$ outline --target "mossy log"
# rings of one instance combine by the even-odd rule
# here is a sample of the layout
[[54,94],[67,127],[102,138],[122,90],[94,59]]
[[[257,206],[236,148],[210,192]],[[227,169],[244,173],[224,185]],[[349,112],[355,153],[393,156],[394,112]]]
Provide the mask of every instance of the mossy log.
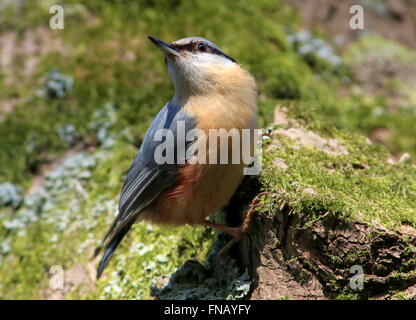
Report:
[[[272,140],[269,146],[279,144],[278,151],[282,156],[277,163],[275,156],[266,157],[261,177],[248,177],[225,210],[231,225],[238,225],[247,208],[249,200],[262,191],[272,192],[263,200],[263,207],[258,210],[249,232],[232,253],[237,259],[241,267],[247,268],[252,281],[250,299],[392,299],[397,298],[416,299],[416,232],[411,221],[399,219],[399,212],[393,209],[383,209],[386,216],[372,217],[371,207],[364,211],[365,201],[371,202],[374,210],[383,205],[382,194],[376,194],[358,195],[348,199],[346,206],[339,205],[341,194],[335,191],[337,187],[329,177],[326,182],[334,191],[333,195],[328,189],[321,198],[319,194],[319,183],[314,180],[308,182],[314,188],[306,187],[306,180],[296,182],[303,186],[292,190],[282,189],[282,185],[270,179],[269,173],[274,172],[290,178],[291,174],[286,172],[294,164],[283,158],[285,153],[291,153],[290,149],[300,150],[299,143],[290,147],[283,145],[279,141],[291,128],[300,126],[287,120],[283,128],[278,131],[284,135],[272,135]],[[379,179],[395,166],[386,163],[381,156],[377,163],[358,165],[354,165],[351,170],[357,171],[362,182],[357,188],[366,189],[365,184],[371,184],[376,171],[378,171]],[[351,151],[351,146],[344,140],[336,142],[345,146],[345,150]],[[333,168],[338,168],[336,157],[347,159],[349,155],[335,156]],[[401,196],[387,193],[383,197],[392,197],[389,201]],[[376,166],[385,166],[386,173],[381,173]],[[306,161],[323,161],[323,159],[311,158]],[[352,210],[347,215],[343,211],[347,207]],[[280,119],[284,114],[278,109]],[[331,175],[339,175],[331,169]],[[317,145],[308,146],[317,150]],[[415,181],[409,179],[410,186]],[[308,199],[299,201],[299,197]],[[407,210],[403,207],[396,210]],[[390,219],[397,219],[396,223]]]
[[[358,221],[348,221],[330,214],[324,214],[310,225],[305,214],[294,213],[284,200],[273,215],[258,214],[248,235],[240,244],[236,253],[241,266],[248,269],[250,277],[254,280],[251,293],[251,299],[318,299],[349,298],[371,298],[392,297],[393,292],[409,291],[409,298],[415,298],[416,273],[415,234],[403,232],[392,232],[381,226],[374,226]],[[361,267],[363,271],[363,287],[354,286],[354,280]]]

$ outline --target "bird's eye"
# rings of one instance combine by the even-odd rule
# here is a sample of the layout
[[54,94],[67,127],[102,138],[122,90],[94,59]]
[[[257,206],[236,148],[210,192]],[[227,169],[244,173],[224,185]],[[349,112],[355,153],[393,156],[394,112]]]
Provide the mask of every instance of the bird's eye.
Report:
[[206,49],[207,47],[205,43],[199,43],[198,46],[197,45],[199,51],[206,51]]

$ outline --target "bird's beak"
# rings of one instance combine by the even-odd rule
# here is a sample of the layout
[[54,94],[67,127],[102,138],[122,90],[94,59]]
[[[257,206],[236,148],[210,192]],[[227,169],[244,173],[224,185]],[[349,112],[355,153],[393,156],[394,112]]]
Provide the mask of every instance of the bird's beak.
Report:
[[169,55],[178,56],[180,52],[179,50],[161,40],[157,38],[152,36],[148,36],[149,39],[163,52],[167,55]]

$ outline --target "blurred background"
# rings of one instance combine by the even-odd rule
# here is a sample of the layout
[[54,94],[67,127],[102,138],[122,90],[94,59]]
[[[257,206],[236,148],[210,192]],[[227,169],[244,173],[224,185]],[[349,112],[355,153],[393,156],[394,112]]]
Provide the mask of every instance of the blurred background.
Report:
[[[416,158],[416,1],[370,0],[351,1],[311,0],[206,1],[156,0],[104,0],[100,1],[0,0],[0,299],[111,298],[152,298],[152,289],[164,284],[168,275],[189,259],[205,259],[215,238],[215,232],[204,228],[167,229],[145,224],[135,227],[108,270],[109,276],[97,283],[93,281],[96,262],[91,260],[92,253],[116,213],[118,196],[124,176],[150,122],[162,106],[172,97],[173,87],[167,75],[162,55],[147,39],[148,34],[169,42],[188,36],[202,36],[212,41],[249,70],[256,78],[259,90],[259,122],[266,129],[272,121],[275,105],[284,105],[291,116],[304,122],[308,128],[330,133],[335,130],[361,134],[377,144],[384,145],[391,154],[391,162]],[[53,30],[49,27],[50,7],[56,3],[64,8],[64,30]],[[364,30],[352,30],[348,24],[352,16],[348,11],[354,3],[364,8]],[[66,270],[64,290],[53,290],[59,284],[60,270]]]

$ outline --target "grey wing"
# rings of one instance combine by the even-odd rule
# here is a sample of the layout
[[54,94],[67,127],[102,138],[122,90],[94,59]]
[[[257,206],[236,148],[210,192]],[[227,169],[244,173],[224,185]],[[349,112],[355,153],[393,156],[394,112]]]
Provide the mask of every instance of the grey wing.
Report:
[[[121,192],[119,207],[119,213],[113,222],[103,241],[105,245],[105,251],[98,267],[97,274],[98,279],[107,264],[116,248],[144,209],[150,205],[157,197],[174,186],[176,182],[177,173],[180,163],[183,163],[184,159],[178,159],[178,156],[187,153],[176,150],[178,145],[177,141],[179,120],[183,122],[185,131],[194,128],[196,124],[195,119],[186,114],[180,107],[176,107],[172,103],[168,103],[159,113],[154,120],[148,130],[139,151],[134,160],[126,176],[125,182]],[[154,158],[154,154],[157,147],[162,141],[154,141],[154,136],[159,129],[171,129],[175,138],[174,143],[174,163],[157,164]],[[189,147],[189,143],[184,145],[185,149]]]

